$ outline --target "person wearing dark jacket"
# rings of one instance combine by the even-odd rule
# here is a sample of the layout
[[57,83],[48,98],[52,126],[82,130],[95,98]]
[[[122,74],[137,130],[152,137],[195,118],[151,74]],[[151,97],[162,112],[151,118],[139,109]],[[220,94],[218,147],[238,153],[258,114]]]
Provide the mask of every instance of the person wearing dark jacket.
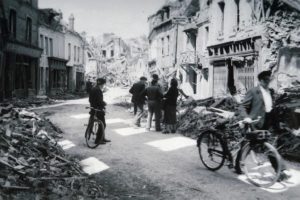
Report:
[[142,92],[142,96],[146,96],[148,101],[148,114],[146,130],[149,131],[151,127],[153,114],[155,115],[155,127],[156,131],[161,131],[160,118],[161,120],[161,102],[163,95],[161,89],[158,85],[157,83],[158,83],[156,79],[154,79],[151,81],[151,85]]
[[[243,100],[241,104],[241,115],[245,118],[244,121],[249,122],[256,119],[260,116],[260,121],[254,126],[258,129],[263,130],[268,130],[271,126],[272,120],[273,100],[273,96],[272,98],[274,92],[269,88],[270,79],[271,75],[271,71],[263,71],[258,74],[259,85],[249,90]],[[286,169],[286,165],[282,162],[281,171],[280,175],[279,180],[283,180],[289,178],[290,175]],[[268,156],[272,165],[275,170],[278,168],[273,160],[272,156]]]
[[164,115],[165,131],[164,129],[163,133],[169,133],[170,131],[173,133],[177,132],[176,131],[176,124],[177,120],[176,117],[176,113],[177,99],[179,95],[178,84],[177,80],[174,77],[171,81],[170,86],[171,86],[167,92],[164,96]]
[[[95,113],[97,114],[97,118],[101,120],[103,122],[104,126],[104,128],[106,128],[105,115],[105,111],[106,103],[103,98],[103,92],[104,86],[106,83],[106,79],[102,78],[99,78],[98,77],[96,86],[90,91],[89,98],[90,106],[94,108],[99,110],[103,110],[103,112],[96,112],[95,110],[91,110],[90,112],[91,116],[95,115]],[[96,142],[100,143],[101,144],[105,144],[106,142],[110,142],[110,140],[108,140],[105,138],[105,134],[104,136],[99,136],[99,134],[97,134]],[[103,141],[99,141],[99,138],[103,138]]]
[[133,94],[132,95],[131,103],[132,102],[134,106],[134,115],[136,115],[138,110],[138,105],[142,104],[141,103],[141,95],[140,97],[141,92],[145,89],[146,85],[147,78],[142,76],[141,78],[140,76],[140,81],[133,84],[134,85],[130,88],[129,93]]
[[146,97],[142,96],[142,92],[145,90],[147,79],[146,77],[141,77],[139,82],[135,83],[131,88],[129,91],[133,96],[132,97],[132,101],[134,104],[134,106],[136,109],[134,123],[136,126],[140,127],[140,121],[144,114],[144,110],[145,98]]

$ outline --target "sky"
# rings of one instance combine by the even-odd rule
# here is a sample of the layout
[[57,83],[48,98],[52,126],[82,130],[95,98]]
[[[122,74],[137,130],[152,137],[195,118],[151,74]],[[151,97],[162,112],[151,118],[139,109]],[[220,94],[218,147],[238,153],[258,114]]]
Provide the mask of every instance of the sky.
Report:
[[39,8],[53,8],[57,10],[60,9],[63,14],[63,19],[67,22],[71,12],[75,18],[75,30],[78,32],[86,31],[87,35],[97,37],[104,33],[113,33],[125,39],[126,38],[137,37],[141,35],[148,35],[148,27],[147,18],[158,10],[164,4],[165,0],[39,0]]

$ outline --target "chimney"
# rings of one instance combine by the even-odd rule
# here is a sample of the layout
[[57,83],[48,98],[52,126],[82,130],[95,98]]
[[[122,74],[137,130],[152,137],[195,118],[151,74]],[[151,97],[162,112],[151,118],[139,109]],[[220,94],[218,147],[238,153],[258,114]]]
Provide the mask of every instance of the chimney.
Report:
[[73,14],[71,14],[69,18],[69,29],[72,31],[74,31],[74,21],[75,19]]

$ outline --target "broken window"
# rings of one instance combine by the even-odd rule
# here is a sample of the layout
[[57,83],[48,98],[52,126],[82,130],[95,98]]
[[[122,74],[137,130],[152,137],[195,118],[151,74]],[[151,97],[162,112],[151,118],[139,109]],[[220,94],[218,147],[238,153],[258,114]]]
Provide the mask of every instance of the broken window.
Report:
[[26,36],[25,38],[27,42],[31,43],[32,37],[32,19],[28,17],[27,16],[26,23]]
[[16,37],[16,11],[12,9],[10,10],[9,23],[9,30],[11,34],[15,39]]
[[166,55],[169,55],[170,43],[170,36],[165,37],[167,38],[167,48]]
[[50,56],[53,56],[53,39],[51,38],[49,38],[49,42],[50,52]]
[[164,20],[164,12],[161,12],[160,16],[161,18],[161,22],[165,21]]
[[48,37],[45,37],[45,51],[46,55],[49,55],[49,48]]
[[106,58],[106,51],[104,49],[102,52],[103,57]]
[[114,50],[111,50],[111,57],[114,57]]
[[209,26],[205,27],[205,31],[203,45],[203,51],[205,51],[207,47],[207,45],[209,38],[209,27],[207,27]]
[[236,31],[240,30],[239,29],[240,19],[240,8],[239,3],[240,5],[240,0],[235,0],[237,10],[236,21],[237,19]]
[[221,11],[221,28],[220,26],[221,29],[219,33],[219,36],[222,36],[224,33],[224,12],[225,4],[223,1],[218,3]]
[[170,17],[170,12],[169,8],[166,8],[166,19],[169,19]]
[[44,39],[43,35],[40,35],[40,49],[41,47],[44,51]]

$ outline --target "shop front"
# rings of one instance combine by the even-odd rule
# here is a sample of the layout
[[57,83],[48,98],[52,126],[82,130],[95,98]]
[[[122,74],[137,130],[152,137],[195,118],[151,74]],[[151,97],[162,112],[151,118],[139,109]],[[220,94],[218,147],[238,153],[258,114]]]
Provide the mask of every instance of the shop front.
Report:
[[52,95],[64,93],[67,89],[67,71],[66,64],[68,61],[64,59],[53,57],[48,57],[49,69],[50,73],[49,74],[49,93]]
[[7,74],[4,78],[4,94],[5,98],[17,97],[18,98],[26,97],[36,95],[37,91],[38,83],[38,60],[42,52],[40,48],[33,46],[14,41],[14,42],[8,41],[5,47],[5,61],[4,74]]

